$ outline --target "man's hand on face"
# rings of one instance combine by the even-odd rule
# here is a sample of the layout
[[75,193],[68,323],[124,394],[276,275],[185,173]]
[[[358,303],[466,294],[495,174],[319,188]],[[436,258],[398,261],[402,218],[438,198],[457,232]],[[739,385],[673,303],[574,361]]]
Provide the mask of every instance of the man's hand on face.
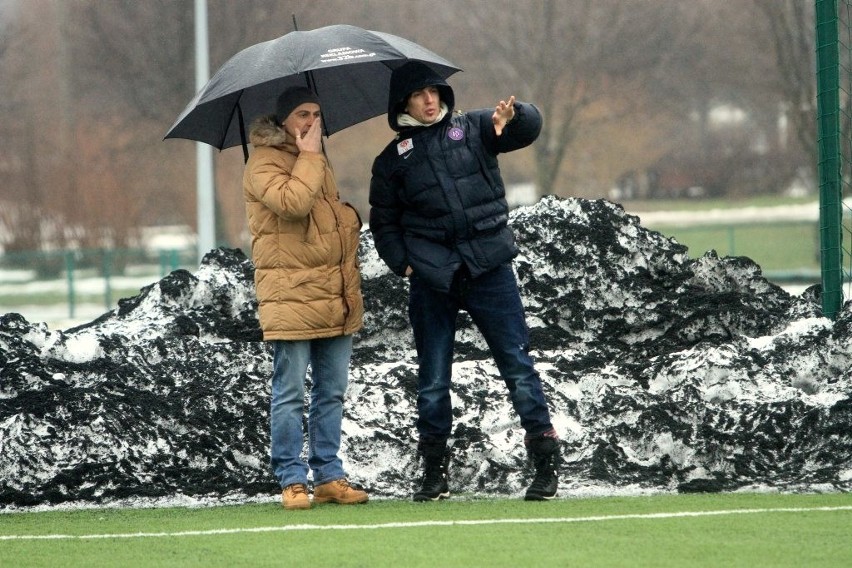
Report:
[[311,125],[303,137],[302,136],[300,131],[296,130],[295,135],[296,141],[296,145],[300,152],[305,151],[320,153],[322,150],[321,138],[322,134],[321,123],[321,118],[317,118]]

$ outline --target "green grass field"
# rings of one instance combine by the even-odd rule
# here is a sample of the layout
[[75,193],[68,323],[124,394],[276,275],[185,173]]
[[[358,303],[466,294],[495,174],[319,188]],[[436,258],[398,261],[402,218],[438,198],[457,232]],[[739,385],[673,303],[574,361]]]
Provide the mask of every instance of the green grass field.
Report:
[[[11,307],[24,305],[47,306],[68,301],[68,293],[63,291],[56,292],[52,291],[50,292],[42,292],[37,294],[31,293],[14,293],[6,294],[0,293],[0,306],[7,307]],[[75,294],[74,298],[76,303],[81,304],[89,303],[96,304],[104,304],[104,292],[98,293],[81,293]],[[110,294],[113,299],[126,298],[134,297],[140,293],[140,288],[124,288],[112,289]]]
[[840,494],[728,494],[590,498],[569,498],[533,503],[515,499],[453,499],[444,502],[423,504],[399,500],[377,500],[358,506],[320,505],[308,511],[285,511],[276,503],[200,508],[106,509],[0,514],[0,566],[258,566],[421,567],[652,566],[656,567],[721,566],[767,567],[852,566],[852,495]]
[[649,227],[669,237],[688,247],[690,258],[698,258],[710,249],[715,250],[719,256],[746,256],[759,264],[765,273],[792,273],[810,270],[817,275],[820,269],[819,250],[819,237],[816,225],[812,223],[787,223],[716,226],[697,226],[693,227],[669,226]]
[[[692,225],[642,224],[647,228],[657,231],[676,240],[689,248],[690,258],[697,258],[712,249],[720,256],[747,256],[760,265],[764,272],[787,277],[799,274],[818,275],[820,268],[818,223],[814,222],[796,221],[774,221],[749,223],[723,223]],[[760,196],[741,200],[723,199],[693,200],[654,200],[624,203],[625,210],[638,215],[647,211],[679,211],[686,212],[811,204],[817,197],[796,198],[775,196]]]
[[782,205],[794,205],[811,203],[820,199],[817,194],[797,197],[769,194],[738,198],[723,197],[702,199],[681,198],[677,199],[665,199],[625,200],[620,202],[626,210],[637,212],[646,211],[659,211],[663,210],[670,211],[678,210],[687,211],[721,209],[736,209],[744,207],[772,207]]

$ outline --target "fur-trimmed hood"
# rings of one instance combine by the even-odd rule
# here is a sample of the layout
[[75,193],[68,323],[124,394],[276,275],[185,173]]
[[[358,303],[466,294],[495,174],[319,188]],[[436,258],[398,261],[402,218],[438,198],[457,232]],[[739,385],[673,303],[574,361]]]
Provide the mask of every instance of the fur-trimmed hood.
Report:
[[290,150],[296,150],[295,141],[277,121],[275,114],[268,114],[257,118],[252,122],[249,131],[249,140],[252,145],[256,147],[263,146],[283,146]]

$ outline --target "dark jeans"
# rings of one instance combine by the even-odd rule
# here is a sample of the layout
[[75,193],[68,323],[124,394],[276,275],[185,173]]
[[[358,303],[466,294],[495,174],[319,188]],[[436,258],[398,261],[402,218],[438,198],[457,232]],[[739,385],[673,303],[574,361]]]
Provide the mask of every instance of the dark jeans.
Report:
[[440,442],[449,438],[452,428],[452,413],[450,393],[452,363],[458,311],[462,309],[468,312],[477,327],[484,337],[508,390],[511,401],[528,436],[540,434],[553,428],[538,374],[528,353],[529,339],[524,312],[516,280],[510,264],[506,264],[473,279],[463,267],[457,274],[449,295],[431,289],[414,274],[410,280],[409,315],[413,330],[419,362],[418,377],[418,410],[417,429],[422,442]]

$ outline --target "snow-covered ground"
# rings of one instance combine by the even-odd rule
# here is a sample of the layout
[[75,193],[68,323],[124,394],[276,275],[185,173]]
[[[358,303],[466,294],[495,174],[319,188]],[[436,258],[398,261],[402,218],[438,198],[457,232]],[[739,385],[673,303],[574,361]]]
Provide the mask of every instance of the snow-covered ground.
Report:
[[[68,303],[45,305],[34,304],[17,306],[9,308],[0,304],[0,315],[13,312],[22,314],[28,321],[35,323],[46,323],[49,329],[56,331],[70,328],[90,322],[116,307],[119,298],[114,298],[113,303],[108,309],[104,303],[76,303],[72,315]],[[0,285],[0,294],[14,287],[15,293],[32,294],[34,297],[46,291],[65,293],[66,289],[64,280],[13,285],[6,284]],[[78,293],[103,293],[104,280],[93,278],[79,281]],[[135,287],[140,290],[145,286],[156,283],[160,278],[157,277],[122,278],[121,287],[126,288]],[[792,295],[799,295],[812,284],[787,283],[778,283],[782,288]]]
[[[54,331],[63,330],[90,322],[107,312],[103,304],[88,303],[75,305],[73,318],[69,312],[68,304],[19,306],[12,310],[8,310],[0,306],[0,315],[11,311],[22,314],[28,321],[35,323],[45,322],[49,329]],[[782,283],[779,286],[792,295],[800,295],[812,284]],[[154,282],[148,282],[140,286],[140,290],[143,286]]]
[[[809,203],[763,207],[723,208],[698,211],[666,211],[626,212],[638,216],[643,226],[678,224],[746,223],[757,221],[818,221],[819,203],[815,201]],[[119,298],[114,293],[110,307],[103,302],[76,303],[72,314],[67,302],[50,305],[33,304],[10,307],[0,304],[0,315],[11,312],[21,313],[29,322],[45,322],[51,330],[60,330],[87,323],[116,307]],[[18,270],[14,271],[0,270],[0,297],[7,294],[39,296],[48,293],[67,296],[68,284],[66,280],[34,281],[31,271]],[[116,277],[111,278],[111,287],[115,290],[137,290],[157,282],[160,276],[142,276]],[[77,295],[105,295],[105,281],[101,278],[79,278],[74,284]],[[806,288],[815,283],[800,283],[776,282],[791,295],[800,295]]]
[[[561,442],[560,495],[717,491],[850,491],[852,481],[852,305],[845,305],[835,322],[822,317],[814,293],[792,296],[763,278],[759,266],[745,258],[720,258],[712,253],[690,260],[684,247],[639,223],[610,202],[547,198],[510,216],[521,250],[514,264],[527,308],[531,348]],[[9,314],[0,318],[0,510],[65,503],[122,504],[136,499],[269,498],[280,492],[268,467],[268,410],[271,349],[260,338],[253,292],[253,266],[241,251],[219,249],[208,254],[196,272],[175,271],[107,315],[72,331],[58,332]],[[406,281],[390,273],[379,259],[368,232],[361,243],[365,320],[355,345],[344,412],[342,457],[349,477],[378,497],[407,497],[419,474],[415,430],[417,365],[407,318]],[[455,493],[519,496],[530,478],[523,433],[484,341],[468,318],[460,317],[454,358],[451,490]]]

